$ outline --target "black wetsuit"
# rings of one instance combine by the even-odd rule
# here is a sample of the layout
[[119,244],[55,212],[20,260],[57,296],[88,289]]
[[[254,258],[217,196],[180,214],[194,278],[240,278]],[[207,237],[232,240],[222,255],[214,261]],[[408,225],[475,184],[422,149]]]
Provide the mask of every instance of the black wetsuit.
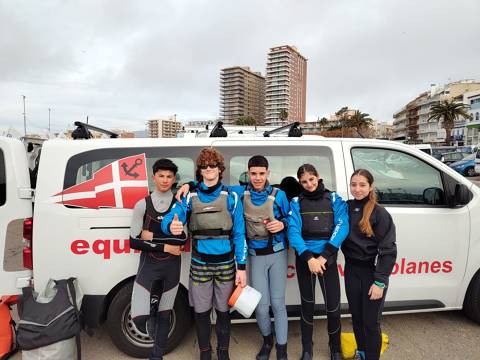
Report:
[[[174,303],[180,278],[181,256],[177,256],[164,252],[164,244],[177,245],[185,244],[185,236],[178,238],[163,234],[161,230],[161,224],[163,217],[170,209],[174,202],[172,192],[164,193],[155,192],[138,203],[135,208],[130,240],[130,247],[141,251],[139,266],[135,281],[132,295],[131,316],[139,331],[149,334],[155,341],[151,359],[154,360],[161,359],[165,351],[170,325],[170,316]],[[139,215],[143,212],[143,220],[141,230],[147,230],[153,233],[153,241],[140,240],[138,232]]]
[[370,221],[374,234],[371,238],[360,231],[359,222],[363,215],[364,205],[368,202],[367,198],[361,201],[353,200],[348,201],[349,211],[350,232],[348,238],[342,243],[342,251],[345,257],[345,287],[352,319],[355,336],[358,350],[364,353],[367,360],[376,360],[380,358],[381,341],[380,317],[382,312],[386,294],[386,287],[381,299],[371,301],[367,293],[375,281],[388,287],[388,281],[395,262],[397,253],[396,242],[395,226],[390,215],[383,207],[376,205],[370,217]]

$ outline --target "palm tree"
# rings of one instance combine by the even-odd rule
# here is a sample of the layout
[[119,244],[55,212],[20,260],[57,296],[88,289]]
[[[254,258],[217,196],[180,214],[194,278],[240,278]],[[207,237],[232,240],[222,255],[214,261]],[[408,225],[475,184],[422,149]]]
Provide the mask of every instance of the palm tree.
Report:
[[451,144],[451,132],[454,127],[454,123],[457,118],[462,117],[466,118],[470,118],[470,115],[467,111],[469,107],[468,105],[458,102],[451,100],[444,100],[437,103],[430,108],[430,115],[428,120],[435,120],[438,122],[442,121],[442,126],[445,130],[446,134],[446,144],[449,145]]
[[320,118],[322,119],[317,120],[317,123],[320,128],[321,129],[325,128],[328,124],[328,119],[324,117]]
[[350,116],[346,122],[346,126],[355,129],[356,132],[363,138],[364,136],[362,135],[361,130],[365,130],[370,128],[372,125],[373,120],[369,117],[369,114],[356,110],[353,115]]
[[235,121],[235,125],[247,125],[251,126],[256,125],[256,119],[250,116],[241,116]]
[[285,122],[287,120],[288,116],[288,111],[285,109],[281,109],[279,115],[280,120],[283,122]]

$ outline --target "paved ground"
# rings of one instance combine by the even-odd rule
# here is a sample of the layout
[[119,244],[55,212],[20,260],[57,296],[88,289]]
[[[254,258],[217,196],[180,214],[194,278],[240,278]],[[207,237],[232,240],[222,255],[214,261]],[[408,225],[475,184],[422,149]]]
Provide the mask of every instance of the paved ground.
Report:
[[470,180],[479,186],[480,186],[480,176],[475,176],[477,177],[473,177],[467,178]]
[[[389,360],[405,360],[434,359],[475,360],[480,359],[479,349],[480,337],[480,326],[467,319],[461,311],[451,312],[429,313],[385,316],[382,321],[382,329],[390,337],[390,344],[382,359]],[[256,324],[237,324],[232,326],[231,355],[232,360],[254,359],[257,351],[261,344]],[[93,337],[83,336],[83,359],[88,360],[126,360],[131,358],[118,351],[114,346],[104,328],[100,328],[95,333]],[[192,327],[179,347],[165,357],[168,360],[198,359],[194,330]],[[327,347],[326,324],[325,320],[317,320],[315,324],[314,340],[315,344],[315,360],[328,359]],[[288,351],[290,359],[298,359],[301,351],[299,321],[290,322]],[[351,324],[349,319],[343,319],[343,331],[351,331]],[[18,354],[12,359],[20,360],[22,356]]]

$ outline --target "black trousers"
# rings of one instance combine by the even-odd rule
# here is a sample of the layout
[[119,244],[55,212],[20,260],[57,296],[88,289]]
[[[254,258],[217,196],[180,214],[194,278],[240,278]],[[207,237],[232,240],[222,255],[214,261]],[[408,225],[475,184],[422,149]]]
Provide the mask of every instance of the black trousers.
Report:
[[346,263],[345,268],[345,287],[350,311],[352,315],[353,328],[358,350],[365,352],[367,360],[379,360],[382,341],[381,335],[380,320],[386,294],[385,290],[382,298],[377,300],[370,300],[368,294],[370,288],[374,281],[374,267],[363,267]]
[[[327,315],[327,327],[329,338],[329,346],[331,352],[341,352],[340,341],[341,327],[340,314],[340,288],[337,264],[336,260],[330,263],[324,272],[323,276],[319,275],[317,277],[319,281],[322,293],[324,298]],[[316,275],[311,273],[307,263],[297,255],[296,258],[296,267],[298,283],[301,297],[301,329],[303,350],[312,353],[313,320],[315,301],[315,279]]]

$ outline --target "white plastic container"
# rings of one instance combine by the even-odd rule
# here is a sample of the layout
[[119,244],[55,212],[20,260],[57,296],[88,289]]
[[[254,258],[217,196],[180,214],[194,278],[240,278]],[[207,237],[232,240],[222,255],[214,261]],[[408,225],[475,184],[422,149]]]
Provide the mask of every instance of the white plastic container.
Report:
[[229,306],[231,307],[231,311],[235,310],[239,312],[243,316],[246,318],[250,318],[252,314],[259,302],[262,296],[260,292],[253,288],[247,285],[243,289],[239,284],[228,301]]

